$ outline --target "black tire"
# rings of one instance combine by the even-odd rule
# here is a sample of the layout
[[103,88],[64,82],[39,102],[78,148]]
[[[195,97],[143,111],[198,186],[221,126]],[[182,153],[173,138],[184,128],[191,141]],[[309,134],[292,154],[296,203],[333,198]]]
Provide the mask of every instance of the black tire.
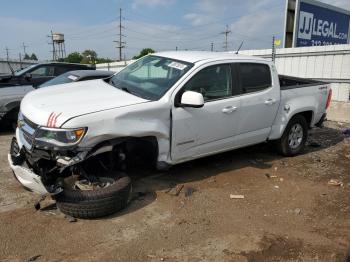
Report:
[[[308,135],[308,125],[305,119],[302,115],[295,115],[289,122],[281,138],[280,139],[276,141],[277,148],[280,154],[284,156],[294,156],[301,153],[304,150]],[[295,127],[296,125],[300,125],[302,129],[302,139],[300,143],[297,147],[295,144],[295,147],[291,146],[289,142],[289,136],[291,132],[291,129]]]
[[61,210],[62,213],[78,218],[82,218],[86,219],[97,218],[113,214],[123,209],[127,206],[131,193],[131,179],[124,174],[116,176],[115,174],[110,173],[108,174],[103,174],[103,177],[113,178],[116,181],[111,185],[105,188],[101,188],[96,190],[78,190],[66,188],[60,193],[54,197],[57,203],[57,207]]
[[19,108],[15,108],[10,111],[4,116],[3,120],[2,120],[6,127],[7,127],[13,130],[13,131],[16,130],[17,126],[17,121],[19,112]]

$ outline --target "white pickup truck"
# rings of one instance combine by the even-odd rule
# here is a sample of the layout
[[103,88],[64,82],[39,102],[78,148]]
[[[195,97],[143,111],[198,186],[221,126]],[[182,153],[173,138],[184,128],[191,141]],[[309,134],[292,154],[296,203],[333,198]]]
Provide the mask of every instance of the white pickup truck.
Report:
[[125,206],[130,192],[130,179],[119,171],[138,163],[140,159],[145,159],[159,169],[166,169],[172,165],[218,153],[268,141],[274,141],[282,155],[293,156],[302,151],[310,128],[322,125],[331,99],[331,90],[328,84],[285,76],[279,76],[273,63],[263,59],[227,53],[205,52],[177,52],[158,53],[145,56],[108,79],[81,82],[49,87],[29,93],[22,101],[16,136],[13,140],[9,157],[9,162],[18,180],[26,187],[41,194],[50,193],[57,201],[59,208],[64,212],[77,217],[97,217],[114,212]]

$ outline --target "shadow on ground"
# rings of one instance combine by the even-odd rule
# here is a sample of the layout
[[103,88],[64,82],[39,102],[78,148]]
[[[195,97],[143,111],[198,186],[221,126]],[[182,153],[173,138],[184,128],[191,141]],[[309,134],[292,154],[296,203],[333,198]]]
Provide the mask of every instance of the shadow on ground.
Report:
[[[146,165],[141,165],[133,168],[129,174],[133,182],[133,190],[132,203],[127,209],[120,213],[113,216],[119,216],[131,212],[133,212],[150,204],[155,200],[159,191],[168,192],[176,190],[176,189],[191,193],[197,190],[196,188],[187,187],[182,185],[193,182],[214,178],[221,173],[233,171],[249,167],[264,170],[270,169],[273,161],[285,158],[278,154],[275,149],[273,143],[264,143],[215,155],[195,160],[174,166],[168,171],[164,172],[160,172],[149,170]],[[346,136],[338,129],[326,127],[321,129],[317,128],[311,132],[303,155],[319,151],[336,145],[344,140]]]

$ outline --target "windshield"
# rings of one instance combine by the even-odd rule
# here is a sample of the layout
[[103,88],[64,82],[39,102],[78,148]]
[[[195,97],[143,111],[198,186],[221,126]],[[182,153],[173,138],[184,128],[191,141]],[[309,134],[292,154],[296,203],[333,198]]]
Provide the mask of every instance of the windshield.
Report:
[[168,58],[150,55],[142,58],[124,69],[112,77],[109,83],[114,86],[125,91],[145,99],[154,100],[158,100],[193,66],[193,64]]
[[73,82],[78,80],[79,78],[79,77],[74,75],[69,72],[62,74],[61,75],[50,80],[44,83],[37,87],[40,88],[55,85],[63,84]]
[[36,66],[38,65],[36,64],[32,65],[31,65],[25,68],[14,72],[15,77],[16,76],[20,76],[24,74],[30,70],[31,69],[35,67]]

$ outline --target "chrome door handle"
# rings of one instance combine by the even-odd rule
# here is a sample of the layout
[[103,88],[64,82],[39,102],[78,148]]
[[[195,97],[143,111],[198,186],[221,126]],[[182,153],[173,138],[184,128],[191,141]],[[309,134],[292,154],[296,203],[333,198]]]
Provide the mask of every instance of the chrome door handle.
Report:
[[224,108],[223,107],[222,112],[226,114],[230,114],[237,110],[237,107],[229,106]]
[[276,100],[274,99],[269,99],[264,102],[266,106],[267,105],[272,105],[276,103]]

